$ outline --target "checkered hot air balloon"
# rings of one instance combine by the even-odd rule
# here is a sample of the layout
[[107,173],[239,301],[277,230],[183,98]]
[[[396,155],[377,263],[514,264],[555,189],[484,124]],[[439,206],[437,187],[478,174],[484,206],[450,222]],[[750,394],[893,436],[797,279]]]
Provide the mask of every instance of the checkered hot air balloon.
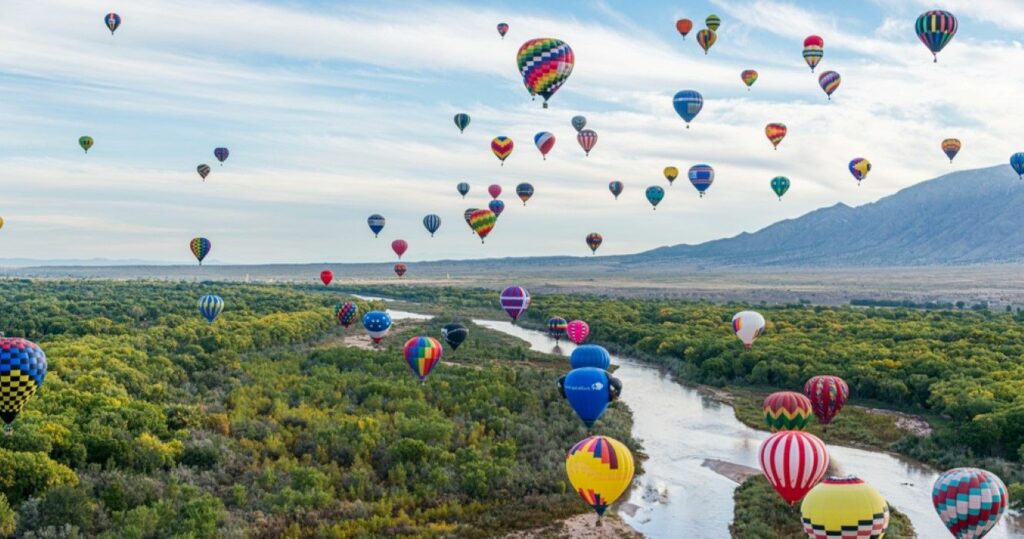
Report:
[[201,237],[191,239],[190,244],[190,249],[192,253],[198,261],[199,265],[202,265],[202,261],[210,252],[212,245],[208,239]]
[[976,468],[955,468],[942,473],[934,483],[932,494],[933,504],[939,516],[954,537],[958,539],[980,539],[996,526],[1001,517],[1007,510],[1009,503],[1007,488],[997,476],[985,470]]
[[570,449],[566,458],[566,472],[573,487],[583,500],[597,512],[599,519],[610,505],[615,502],[629,487],[634,475],[634,463],[632,454],[626,446],[617,440],[604,436],[591,436],[577,443]]
[[527,41],[520,48],[517,54],[517,63],[525,86],[531,96],[541,96],[544,100],[543,107],[548,108],[548,101],[566,81],[572,72],[574,64],[574,54],[570,46],[561,40],[550,38],[540,38]]
[[845,477],[829,477],[813,488],[806,496],[801,506],[801,519],[804,531],[809,539],[853,538],[860,539],[878,539],[883,538],[889,524],[890,514],[888,504],[878,491],[860,479],[852,476]]
[[440,362],[443,352],[443,348],[440,342],[433,337],[421,336],[410,338],[403,347],[403,353],[407,363],[422,384],[435,366]]
[[813,412],[811,402],[807,397],[800,393],[790,391],[774,392],[766,397],[763,403],[763,407],[765,422],[771,432],[796,430],[804,431]]
[[525,288],[518,286],[513,286],[505,288],[501,293],[499,297],[501,306],[512,319],[514,324],[527,309],[530,303],[530,296],[528,292]]
[[800,431],[784,431],[774,433],[761,443],[759,454],[760,467],[767,480],[786,502],[792,505],[801,499],[823,478],[828,468],[829,458],[824,442],[812,434]]
[[201,297],[198,301],[198,309],[201,315],[211,324],[213,323],[222,312],[224,307],[224,300],[218,295],[209,294]]
[[11,424],[23,409],[26,403],[43,383],[47,372],[47,359],[41,348],[31,341],[21,338],[0,338],[0,418],[5,424],[5,434],[9,436],[12,432]]
[[343,328],[347,328],[351,325],[358,313],[358,308],[356,304],[352,302],[346,302],[340,305],[337,310],[336,315],[338,322]]

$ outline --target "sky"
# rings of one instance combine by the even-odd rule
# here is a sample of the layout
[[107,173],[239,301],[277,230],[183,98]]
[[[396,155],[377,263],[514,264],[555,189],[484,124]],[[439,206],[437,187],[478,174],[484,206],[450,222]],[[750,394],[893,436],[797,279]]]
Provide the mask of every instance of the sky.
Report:
[[[590,255],[583,238],[592,231],[605,236],[599,254],[625,254],[665,245],[696,243],[753,230],[839,202],[858,206],[948,172],[1002,164],[1024,145],[1021,135],[1024,51],[1018,37],[1024,26],[1024,4],[1013,0],[867,0],[860,2],[741,0],[622,2],[374,2],[206,0],[7,0],[0,23],[0,174],[3,258],[147,260],[190,264],[189,239],[204,235],[214,244],[207,263],[392,262],[391,240],[407,239],[406,261],[539,255]],[[538,36],[566,40],[576,55],[574,72],[544,110],[525,90],[514,60],[520,44]],[[935,62],[914,33],[914,19],[927,9],[947,9],[959,17],[960,31]],[[503,186],[506,210],[483,246],[461,217],[467,207],[484,207],[492,183]],[[801,56],[802,40],[811,33],[824,37],[826,54],[816,71],[836,70],[843,83],[829,102]],[[672,95],[685,88],[702,92],[706,105],[689,130],[673,110]],[[703,199],[687,182],[684,170],[700,162],[716,168],[715,182]],[[588,158],[579,146],[569,120],[581,113],[600,139]],[[711,12],[722,18],[717,41],[706,56],[694,36]],[[859,188],[846,168],[852,157],[868,157],[874,169]],[[503,167],[490,151],[491,138],[511,136],[516,148]],[[785,122],[790,132],[775,152],[763,133],[767,122]],[[558,141],[545,162],[532,142],[537,131],[551,131]],[[952,166],[938,147],[948,136],[963,140],[963,149]],[[650,184],[666,187],[666,198],[654,212],[642,194]],[[769,181],[782,174],[793,186],[780,203],[771,191]],[[537,190],[525,208],[514,195],[515,185],[528,180]],[[374,239],[365,218],[376,212],[388,218],[384,231]],[[443,226],[432,239],[421,224],[425,214],[440,214]],[[113,37],[103,23],[107,11],[120,13],[123,23]],[[676,19],[693,18],[696,27],[684,41],[675,30]],[[454,113],[467,112],[473,121],[462,135],[452,122]],[[761,74],[749,92],[739,76],[748,67]],[[671,164],[684,172],[671,188],[661,174]],[[231,157],[220,167],[212,155],[217,146],[230,147]],[[623,181],[626,190],[616,201],[606,189],[611,180]],[[96,145],[85,155],[76,143],[80,135],[93,136]],[[214,168],[204,183],[194,169],[202,162]],[[455,190],[461,180],[472,186],[464,201]],[[511,25],[503,40],[494,29],[500,21]]]

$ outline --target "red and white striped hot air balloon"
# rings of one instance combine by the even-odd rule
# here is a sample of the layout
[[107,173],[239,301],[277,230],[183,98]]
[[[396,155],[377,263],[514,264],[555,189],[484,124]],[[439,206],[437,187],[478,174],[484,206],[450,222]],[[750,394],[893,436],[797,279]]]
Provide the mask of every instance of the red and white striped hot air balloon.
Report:
[[829,458],[824,442],[814,435],[800,431],[781,431],[771,435],[760,446],[760,466],[766,478],[776,491],[791,505],[802,499],[824,476],[827,470]]

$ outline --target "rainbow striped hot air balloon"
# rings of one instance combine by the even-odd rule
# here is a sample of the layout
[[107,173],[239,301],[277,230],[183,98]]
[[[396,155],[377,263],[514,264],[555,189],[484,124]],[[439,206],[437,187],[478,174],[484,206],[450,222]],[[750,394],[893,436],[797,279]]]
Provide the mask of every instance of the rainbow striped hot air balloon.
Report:
[[717,40],[717,35],[715,31],[709,28],[699,30],[696,36],[697,43],[698,43],[707,55],[708,51]]
[[9,436],[12,432],[11,424],[22,410],[27,402],[44,382],[48,367],[46,355],[40,347],[31,341],[21,338],[10,338],[0,337],[0,388],[0,418],[5,424],[5,434]]
[[748,91],[750,91],[750,87],[757,81],[759,75],[757,71],[752,69],[748,69],[741,72],[741,79],[748,88]]
[[497,217],[495,213],[489,209],[480,209],[472,212],[469,217],[469,225],[480,238],[483,244],[484,240],[494,227]]
[[556,339],[556,342],[567,335],[567,322],[564,318],[558,317],[551,317],[547,323],[549,337]]
[[499,298],[501,306],[512,319],[513,325],[523,313],[526,311],[530,303],[530,296],[528,292],[525,288],[518,286],[512,286],[504,289],[500,294]]
[[800,393],[789,391],[771,393],[763,402],[763,407],[765,422],[771,432],[796,430],[804,431],[813,412],[811,402],[807,397]]
[[766,136],[773,145],[773,146],[776,151],[778,146],[785,137],[788,130],[784,123],[768,123],[765,128],[765,132]]
[[949,138],[942,141],[941,146],[942,150],[949,159],[952,165],[953,160],[960,150],[962,146],[959,139]]
[[829,100],[831,100],[831,95],[839,86],[841,82],[841,77],[836,71],[825,71],[819,77],[819,85],[826,94]]
[[615,502],[630,485],[634,474],[634,463],[632,454],[626,446],[617,440],[604,436],[591,436],[575,444],[570,450],[566,459],[566,471],[570,482],[583,500],[595,510],[600,518],[611,504]]
[[977,468],[955,468],[942,473],[934,483],[932,494],[933,504],[939,516],[954,537],[958,539],[978,539],[984,536],[995,527],[1001,517],[1007,510],[1009,503],[1007,488],[997,476],[985,470]]
[[933,10],[924,13],[918,17],[915,26],[916,32],[920,40],[933,54],[933,61],[937,63],[937,53],[943,49],[956,34],[958,27],[957,19],[953,14],[940,10]]
[[440,342],[433,337],[421,336],[410,338],[403,347],[404,356],[407,363],[413,372],[419,379],[420,383],[423,383],[432,370],[440,361],[443,354],[443,348]]
[[820,62],[823,56],[823,49],[824,43],[822,37],[815,35],[810,35],[804,40],[803,57],[813,73],[815,68]]
[[513,150],[514,146],[512,139],[505,136],[498,136],[493,139],[491,143],[491,149],[494,154],[500,161],[502,166]]
[[531,95],[540,95],[544,100],[543,107],[548,108],[548,101],[566,81],[572,72],[574,64],[574,54],[570,46],[561,40],[550,38],[540,38],[527,41],[520,48],[517,54],[517,62],[524,84]]

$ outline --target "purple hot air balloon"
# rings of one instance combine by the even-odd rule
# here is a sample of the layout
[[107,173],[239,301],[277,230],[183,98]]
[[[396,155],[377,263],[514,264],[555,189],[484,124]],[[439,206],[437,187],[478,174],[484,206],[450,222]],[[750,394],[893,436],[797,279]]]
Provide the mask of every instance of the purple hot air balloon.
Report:
[[500,199],[495,199],[490,201],[488,205],[489,209],[494,212],[496,216],[500,216],[503,211],[504,211],[505,205]]
[[512,286],[504,289],[500,295],[500,302],[502,307],[512,319],[514,324],[522,314],[528,307],[530,303],[530,296],[528,292],[525,288],[518,286]]

